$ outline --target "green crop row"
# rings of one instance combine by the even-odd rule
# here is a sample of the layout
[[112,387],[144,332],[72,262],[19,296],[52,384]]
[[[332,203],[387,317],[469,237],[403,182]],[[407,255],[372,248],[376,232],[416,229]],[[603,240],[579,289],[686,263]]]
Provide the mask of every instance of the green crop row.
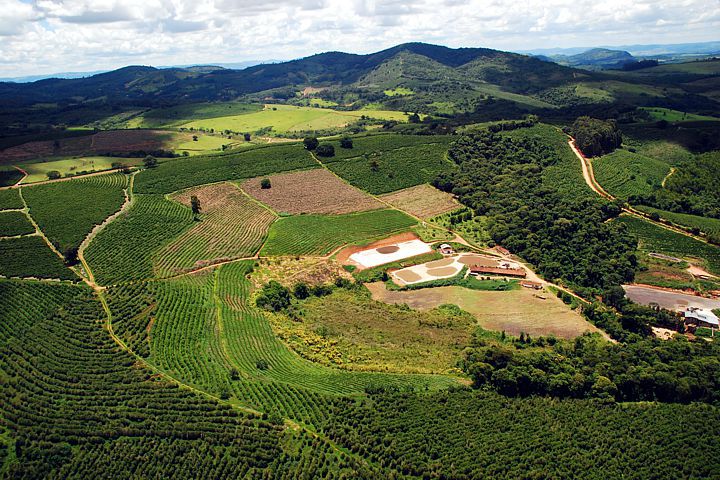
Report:
[[127,185],[127,176],[119,173],[110,174],[50,183],[23,188],[22,193],[29,206],[29,213],[52,243],[63,253],[70,248],[77,248],[96,225],[100,224],[109,216],[120,209],[125,199],[123,190]]
[[441,172],[450,170],[454,167],[445,157],[448,147],[447,143],[425,144],[380,151],[363,157],[358,157],[329,163],[328,168],[353,185],[374,194],[382,194],[432,181]]
[[11,211],[7,212],[0,212],[0,237],[6,237],[31,234],[31,233],[35,232],[35,228],[24,213],[20,211]]
[[706,263],[708,270],[716,274],[720,274],[720,247],[705,243],[688,236],[666,229],[639,218],[631,216],[623,216],[615,220],[626,225],[630,232],[639,238],[639,248],[644,251],[662,253],[682,258],[698,259]]
[[293,255],[323,255],[342,245],[383,236],[406,229],[416,224],[415,220],[402,212],[395,210],[378,210],[344,215],[300,215],[281,218],[272,225],[267,240],[260,253],[264,256]]
[[40,236],[27,236],[18,238],[0,239],[0,275],[7,277],[27,277],[46,278],[66,280],[77,280],[78,278],[70,269],[66,268],[62,260],[54,253]]
[[157,167],[140,172],[136,177],[135,189],[138,193],[165,194],[189,187],[228,180],[244,179],[279,172],[311,167],[317,164],[301,144],[292,144],[257,148],[243,152],[211,156],[200,156],[160,163]]
[[12,188],[14,189],[0,189],[0,210],[9,209],[22,209],[24,206],[18,189]]

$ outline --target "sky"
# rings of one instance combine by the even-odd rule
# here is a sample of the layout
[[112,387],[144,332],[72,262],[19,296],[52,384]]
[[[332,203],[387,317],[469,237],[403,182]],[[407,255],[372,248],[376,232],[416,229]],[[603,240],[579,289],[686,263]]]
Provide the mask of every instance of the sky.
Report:
[[251,60],[286,60],[334,50],[356,53],[370,53],[405,42],[418,41],[456,47],[483,47],[515,51],[543,48],[610,45],[701,42],[720,39],[720,0],[330,0],[0,0],[0,77],[107,70],[129,65],[149,65],[158,66],[241,62]]

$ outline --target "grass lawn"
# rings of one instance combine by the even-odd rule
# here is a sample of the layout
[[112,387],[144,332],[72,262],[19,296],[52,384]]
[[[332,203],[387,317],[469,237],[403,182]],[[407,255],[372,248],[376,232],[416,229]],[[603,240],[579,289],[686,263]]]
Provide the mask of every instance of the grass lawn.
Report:
[[577,312],[572,310],[553,294],[546,292],[542,294],[547,299],[541,299],[535,296],[536,291],[524,288],[507,291],[490,291],[472,290],[457,286],[438,287],[403,291],[388,291],[383,283],[367,284],[374,299],[388,303],[405,304],[415,309],[428,310],[443,304],[454,304],[474,315],[481,327],[487,330],[503,331],[516,336],[523,332],[536,336],[551,334],[563,338],[573,338],[587,331],[593,332],[600,331],[588,322]]
[[651,121],[665,120],[672,123],[679,122],[706,121],[720,121],[720,118],[694,114],[666,108],[652,107],[640,107],[640,109],[648,112],[651,118]]
[[197,142],[191,139],[180,143],[175,146],[175,151],[182,154],[183,152],[187,151],[190,156],[201,154],[210,153],[213,151],[221,152],[223,145],[228,145],[233,148],[244,145],[246,142],[230,139],[220,136],[197,134]]
[[188,128],[196,128],[213,129],[217,131],[231,130],[237,132],[254,132],[271,126],[274,132],[281,133],[320,130],[342,127],[357,120],[363,115],[380,120],[391,120],[404,121],[408,118],[403,112],[374,110],[342,111],[310,107],[301,107],[278,104],[274,105],[266,105],[264,109],[258,112],[192,121],[181,126]]

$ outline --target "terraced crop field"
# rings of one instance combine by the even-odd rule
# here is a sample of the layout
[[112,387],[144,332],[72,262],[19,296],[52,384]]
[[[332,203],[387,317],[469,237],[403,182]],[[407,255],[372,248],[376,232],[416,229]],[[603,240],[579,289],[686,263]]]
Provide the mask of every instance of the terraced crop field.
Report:
[[344,111],[321,108],[305,107],[278,104],[264,105],[263,110],[257,112],[198,120],[182,124],[180,127],[220,131],[229,130],[237,132],[254,132],[271,126],[273,132],[282,133],[321,130],[343,127],[358,120],[363,116],[380,120],[387,120],[406,121],[408,116],[401,112],[394,111],[366,110]]
[[318,164],[300,144],[283,145],[255,148],[239,153],[182,159],[161,163],[155,168],[142,171],[136,176],[135,189],[136,193],[159,194],[167,194],[186,188],[214,182],[240,180],[274,173],[313,167]]
[[25,208],[21,198],[19,189],[12,188],[14,189],[0,189],[0,210],[11,209],[20,209]]
[[310,213],[319,214],[343,214],[383,208],[383,204],[364,192],[345,183],[331,172],[323,168],[274,175],[267,177],[271,183],[271,187],[263,189],[261,185],[262,177],[247,180],[241,183],[242,189],[274,210],[281,213],[298,214]]
[[376,210],[368,212],[336,216],[304,215],[281,218],[272,225],[267,240],[260,253],[263,256],[296,255],[324,255],[345,244],[372,239],[408,229],[416,224],[416,220],[397,210]]
[[35,228],[24,213],[19,211],[12,211],[4,212],[0,211],[0,237],[7,237],[30,234],[35,232]]
[[421,218],[428,220],[433,217],[461,208],[462,206],[452,195],[441,191],[428,184],[423,184],[381,196],[380,199],[401,210]]
[[635,206],[636,209],[649,214],[656,213],[662,218],[681,226],[692,228],[698,228],[701,232],[709,234],[720,234],[720,219],[667,211],[645,206]]
[[28,277],[67,280],[79,280],[71,269],[66,268],[62,260],[52,251],[41,237],[34,235],[8,239],[0,239],[0,275],[7,277]]
[[680,258],[701,259],[705,263],[708,270],[715,274],[720,274],[720,247],[708,244],[658,226],[636,217],[628,216],[621,216],[616,221],[621,222],[627,226],[630,232],[639,238],[639,249],[644,251],[662,253]]
[[270,227],[277,217],[273,213],[244,194],[234,185],[227,182],[184,190],[170,198],[190,208],[190,197],[195,196],[199,199],[202,209],[201,221],[195,222],[193,226],[159,251],[154,261],[157,275],[164,277],[178,274],[190,269],[219,261],[252,256],[260,249]]
[[378,195],[429,182],[436,177],[438,173],[455,168],[446,158],[448,146],[444,143],[425,144],[382,151],[365,157],[360,157],[328,163],[328,168],[353,185],[374,194]]
[[386,133],[384,134],[378,134],[355,136],[351,137],[353,144],[352,148],[342,148],[339,139],[320,142],[333,145],[335,149],[335,157],[323,158],[323,163],[331,163],[346,159],[367,155],[380,154],[388,151],[406,147],[410,147],[431,144],[438,144],[449,145],[452,141],[452,136],[431,136],[391,134]]
[[610,154],[592,160],[593,169],[597,181],[607,192],[616,197],[626,199],[632,195],[639,195],[651,193],[655,189],[660,187],[664,178],[670,171],[670,166],[665,162],[649,157],[630,152],[626,150],[618,150]]
[[[303,360],[287,348],[274,334],[263,312],[250,305],[250,282],[246,278],[252,269],[253,261],[223,265],[214,271],[148,284],[150,300],[156,308],[150,335],[150,360],[183,381],[217,394],[227,396],[245,406],[309,423],[316,424],[325,416],[329,397],[363,392],[367,385],[413,385],[437,388],[455,383],[451,376],[389,375],[374,373],[353,373],[328,368]],[[129,285],[110,291],[110,305],[120,307],[123,300],[135,296],[122,292],[135,286]],[[137,311],[128,309],[116,318],[136,315]],[[237,380],[230,375],[233,368],[238,371]]]
[[161,195],[136,195],[130,208],[99,232],[85,251],[85,256],[95,274],[96,281],[103,285],[150,278],[153,274],[153,258],[156,252],[194,224],[191,210],[180,204],[167,200]]
[[125,200],[123,190],[127,185],[128,180],[126,175],[119,173],[113,173],[105,175],[95,176],[22,188],[22,193],[29,207],[29,213],[52,243],[62,252],[69,248],[78,247],[90,231],[112,214],[120,209]]

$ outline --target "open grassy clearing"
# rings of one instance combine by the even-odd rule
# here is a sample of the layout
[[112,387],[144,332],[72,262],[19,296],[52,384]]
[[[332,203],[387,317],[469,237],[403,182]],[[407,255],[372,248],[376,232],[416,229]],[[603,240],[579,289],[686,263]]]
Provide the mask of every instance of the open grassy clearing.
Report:
[[154,263],[157,275],[162,277],[178,274],[193,268],[224,260],[253,256],[261,247],[270,226],[276,218],[274,214],[245,195],[234,185],[229,183],[221,183],[184,190],[170,198],[190,208],[190,198],[195,195],[200,201],[202,215],[200,220],[157,253]]
[[460,374],[456,364],[462,357],[462,351],[470,342],[476,323],[474,317],[455,308],[445,307],[422,312],[373,300],[365,293],[339,289],[327,297],[311,297],[301,305],[303,314],[298,321],[281,314],[273,315],[270,319],[275,333],[302,356],[318,363],[354,370],[385,371],[400,373],[437,373]]
[[406,304],[412,308],[422,310],[428,310],[444,304],[454,304],[475,316],[480,326],[486,330],[503,331],[516,336],[523,332],[536,336],[554,335],[561,338],[571,338],[581,335],[585,332],[598,332],[599,330],[588,322],[577,312],[572,310],[554,295],[550,293],[544,293],[545,299],[541,299],[535,296],[535,291],[523,288],[509,291],[490,291],[472,290],[456,286],[427,288],[419,290],[399,291],[388,291],[383,283],[367,284],[375,300],[397,304]]
[[0,237],[6,237],[31,234],[35,232],[35,228],[24,213],[19,211],[9,211],[7,212],[0,212]]
[[720,219],[667,211],[645,206],[635,206],[636,209],[649,214],[656,213],[662,218],[678,225],[690,228],[697,228],[702,232],[708,234],[720,234]]
[[416,220],[399,211],[387,209],[352,214],[327,216],[317,215],[302,215],[280,218],[271,226],[267,241],[260,253],[263,256],[300,255],[324,255],[345,244],[372,239],[404,230],[416,224]]
[[685,259],[690,259],[705,265],[708,270],[715,274],[720,274],[720,248],[694,239],[685,235],[677,233],[655,225],[642,219],[632,216],[622,216],[615,220],[626,225],[631,233],[638,237],[639,243],[639,249],[643,251],[661,253]]
[[720,121],[720,118],[694,114],[671,109],[655,107],[639,107],[639,109],[648,113],[651,121],[658,121],[663,120],[674,123],[679,122],[708,121]]
[[254,132],[271,127],[273,132],[282,133],[321,130],[343,127],[359,119],[363,116],[380,120],[386,120],[407,121],[407,116],[402,112],[373,110],[339,111],[321,108],[305,107],[278,104],[266,105],[261,111],[250,113],[198,120],[182,124],[180,127],[220,131],[229,130],[237,132]]
[[25,207],[20,196],[20,189],[0,189],[0,210],[11,209],[21,209]]
[[447,144],[429,144],[400,148],[369,155],[365,158],[361,157],[326,164],[330,169],[350,183],[373,194],[382,194],[409,187],[429,182],[439,173],[453,168],[452,164],[446,159]]
[[0,239],[0,275],[7,277],[27,277],[69,280],[79,280],[71,269],[66,268],[62,260],[52,251],[41,237],[34,235],[9,239]]
[[[354,373],[325,367],[302,359],[290,350],[275,336],[264,313],[252,306],[250,281],[246,278],[252,270],[253,262],[238,262],[220,267],[214,272],[206,272],[181,278],[110,289],[110,305],[117,313],[118,321],[141,336],[148,330],[148,318],[136,315],[150,307],[156,309],[152,325],[144,338],[149,342],[149,357],[151,361],[183,381],[218,395],[229,396],[230,400],[271,414],[315,424],[327,414],[327,401],[333,396],[362,393],[367,385],[407,385],[439,387],[455,383],[451,378],[439,376],[391,375],[371,373]],[[233,368],[238,372],[235,378],[230,375]],[[145,299],[141,302],[133,301],[138,297]],[[127,302],[132,302],[129,308],[123,308]]]
[[162,108],[152,109],[128,121],[127,128],[151,128],[174,127],[186,123],[190,120],[197,120],[258,112],[264,107],[259,104],[252,104],[232,102],[225,103],[198,103]]
[[386,89],[383,93],[387,96],[391,97],[396,96],[403,96],[412,95],[415,93],[412,89],[405,87],[397,87],[393,89]]
[[197,133],[193,135],[197,137],[197,141],[192,138],[175,145],[175,151],[180,154],[192,156],[224,152],[223,147],[226,149],[234,149],[248,147],[254,145],[241,139],[232,139],[219,135],[201,134]]
[[56,171],[63,177],[93,172],[98,171],[109,170],[113,168],[112,164],[119,163],[130,166],[142,165],[142,158],[93,157],[80,157],[67,159],[44,161],[35,161],[28,163],[21,163],[18,166],[27,172],[28,176],[21,182],[24,184],[48,180],[47,172]]
[[630,152],[626,150],[617,150],[612,153],[592,160],[593,170],[597,181],[607,192],[616,197],[626,199],[632,195],[650,194],[653,190],[660,188],[663,180],[670,171],[670,165],[660,160]]
[[[329,171],[323,168],[274,175],[267,177],[259,177],[242,182],[241,186],[243,190],[270,207],[277,212],[292,214],[312,213],[317,214],[343,214],[384,208],[385,205],[363,192],[347,184]],[[272,184],[270,188],[262,188],[261,182],[264,178],[268,178]]]
[[29,207],[29,213],[49,240],[62,252],[69,248],[78,247],[87,234],[97,225],[101,223],[109,216],[120,209],[125,199],[123,190],[127,185],[128,180],[126,175],[118,173],[109,174],[27,187],[23,187],[23,195]]
[[136,195],[130,208],[99,232],[85,251],[85,257],[93,271],[97,282],[104,285],[149,278],[153,277],[153,258],[156,252],[194,224],[191,210],[180,204],[166,199],[161,195]]
[[452,195],[441,191],[427,184],[424,184],[397,191],[380,197],[384,201],[399,209],[410,213],[418,217],[428,220],[433,217],[456,210],[462,206]]
[[272,258],[261,258],[256,262],[251,279],[254,288],[261,288],[272,280],[292,289],[297,283],[302,282],[312,286],[332,283],[338,278],[352,279],[352,275],[346,270],[336,258],[330,259],[319,257],[276,257]]
[[203,157],[201,156],[159,164],[156,168],[144,170],[137,175],[135,182],[135,190],[139,193],[166,194],[182,189],[219,181],[244,179],[274,173],[312,167],[318,165],[307,151],[299,144],[290,144],[255,148],[243,152]]
[[353,143],[352,148],[342,148],[339,139],[321,141],[333,145],[335,149],[335,156],[322,159],[323,163],[331,163],[346,159],[365,156],[370,157],[378,156],[385,152],[405,147],[414,147],[422,145],[435,144],[449,145],[452,140],[452,136],[437,136],[405,135],[390,133],[385,133],[381,134],[373,134],[356,136],[350,137]]

